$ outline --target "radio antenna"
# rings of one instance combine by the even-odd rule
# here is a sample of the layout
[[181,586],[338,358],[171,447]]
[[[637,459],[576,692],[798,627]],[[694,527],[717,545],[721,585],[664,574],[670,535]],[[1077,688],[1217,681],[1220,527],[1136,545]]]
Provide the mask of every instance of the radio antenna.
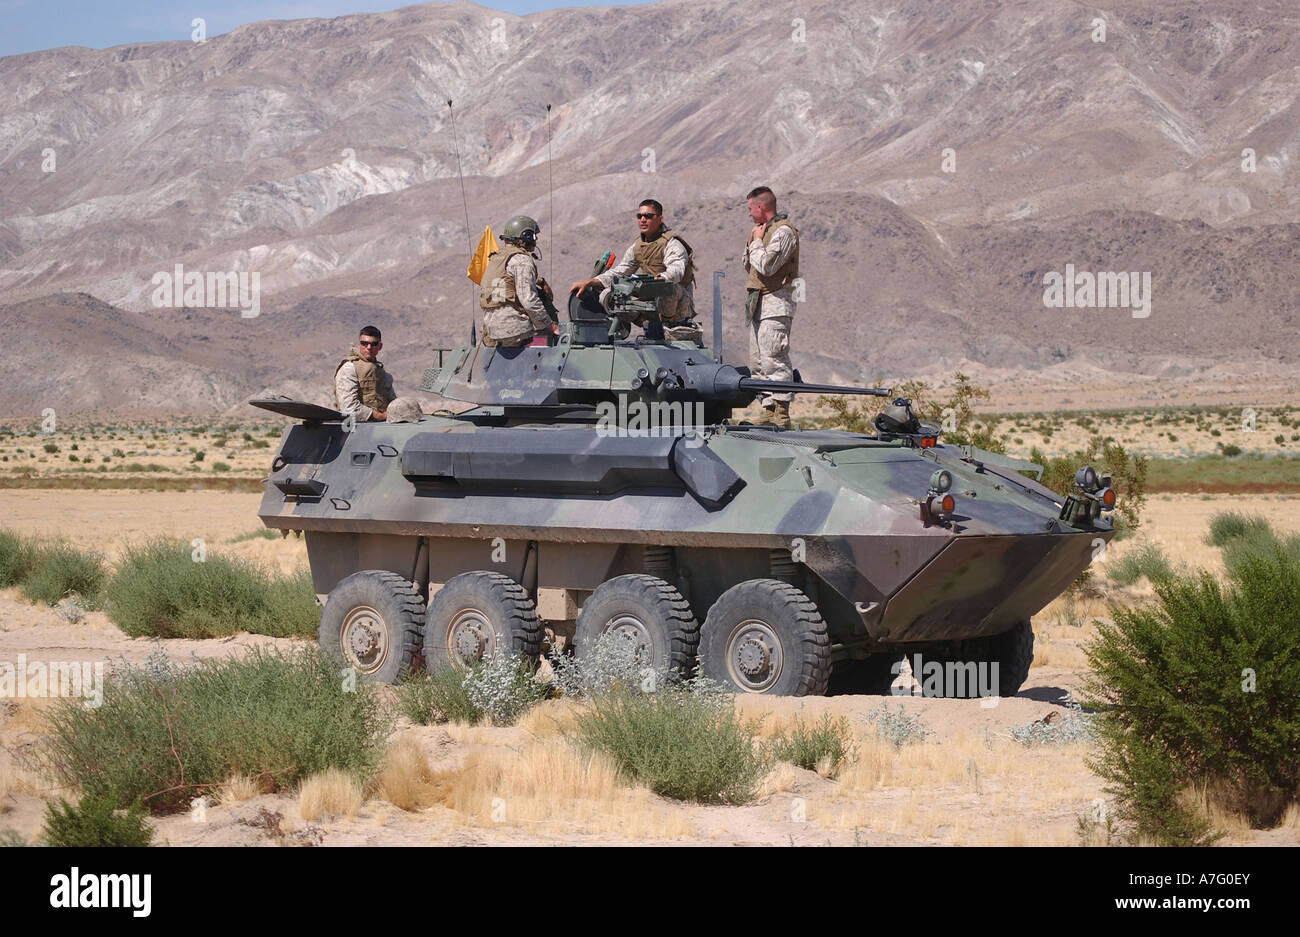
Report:
[[550,280],[554,281],[554,247],[556,243],[554,225],[554,208],[553,195],[554,191],[553,180],[553,170],[551,140],[551,131],[549,120],[552,105],[548,103],[546,107],[546,123],[548,159],[548,180],[550,204],[549,211],[549,223],[551,227],[551,248],[548,252]]
[[[457,163],[458,175],[462,196],[467,242],[472,257],[474,253],[474,245],[469,221],[467,197],[455,124],[453,102],[448,98],[447,103],[453,136],[454,147]],[[475,310],[476,298],[474,285],[471,280],[470,286],[471,290],[471,309]]]

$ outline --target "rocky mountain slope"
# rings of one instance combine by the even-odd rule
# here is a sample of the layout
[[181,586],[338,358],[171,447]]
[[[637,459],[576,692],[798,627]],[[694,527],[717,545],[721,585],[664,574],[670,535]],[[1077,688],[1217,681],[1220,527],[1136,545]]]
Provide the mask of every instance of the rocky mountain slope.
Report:
[[[72,47],[0,59],[0,274],[4,321],[19,327],[16,351],[44,362],[36,378],[0,392],[8,411],[57,397],[75,409],[227,409],[259,389],[317,388],[363,319],[382,326],[395,372],[414,380],[435,346],[463,343],[473,314],[464,264],[482,226],[524,211],[543,223],[543,271],[559,286],[586,275],[595,256],[632,239],[635,202],[655,196],[696,250],[707,307],[709,272],[722,269],[728,347],[742,353],[740,250],[749,227],[742,196],[753,184],[771,184],[802,233],[807,299],[796,322],[796,362],[811,379],[1071,365],[1105,374],[1188,374],[1212,365],[1238,375],[1294,372],[1300,298],[1300,103],[1300,11],[1287,1],[1123,2],[1103,13],[1063,0],[829,3],[667,0],[639,7],[559,10],[518,18],[465,3],[421,5],[383,14],[253,24],[200,44],[182,40],[94,51]],[[258,274],[261,314],[155,306],[156,276],[180,265],[187,271]],[[1136,319],[1128,308],[1045,307],[1044,275],[1074,271],[1150,273],[1150,314]]]

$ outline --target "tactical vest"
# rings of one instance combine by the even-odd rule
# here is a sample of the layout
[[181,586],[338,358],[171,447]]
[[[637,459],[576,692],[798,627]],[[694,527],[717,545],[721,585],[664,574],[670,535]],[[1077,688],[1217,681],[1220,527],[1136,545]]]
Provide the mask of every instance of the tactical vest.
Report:
[[514,276],[507,272],[507,263],[513,256],[531,253],[520,246],[507,243],[504,248],[491,254],[481,279],[480,308],[487,310],[508,306],[524,311],[517,297]]
[[746,285],[747,290],[759,290],[764,293],[772,293],[787,288],[799,274],[798,267],[799,249],[796,230],[783,214],[777,214],[768,222],[763,232],[762,241],[764,248],[768,247],[775,232],[782,226],[789,227],[796,237],[794,248],[785,264],[769,274],[760,274],[751,264]]
[[[384,391],[382,378],[383,368],[382,363],[365,361],[355,350],[350,350],[347,357],[340,362],[335,371],[335,378],[343,365],[353,361],[357,373],[360,400],[363,405],[373,410],[384,410],[389,402]],[[336,409],[340,406],[336,386],[334,394],[334,404]]]
[[634,246],[634,256],[639,266],[637,273],[645,273],[657,276],[665,271],[666,267],[663,259],[668,243],[674,239],[680,241],[687,253],[687,261],[685,273],[679,285],[685,287],[693,283],[694,279],[693,253],[688,243],[682,238],[665,227],[661,227],[658,236],[648,241],[640,237]]

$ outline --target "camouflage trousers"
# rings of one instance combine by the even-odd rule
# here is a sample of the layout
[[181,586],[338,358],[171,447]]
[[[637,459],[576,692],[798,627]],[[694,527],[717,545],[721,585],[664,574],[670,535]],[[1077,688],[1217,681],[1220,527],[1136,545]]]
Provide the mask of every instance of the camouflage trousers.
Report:
[[[752,320],[750,324],[750,366],[752,376],[773,381],[793,381],[793,369],[789,353],[789,341],[793,318],[789,316],[776,316]],[[759,394],[757,400],[763,407],[772,408],[777,402],[790,403],[794,396],[789,393]]]

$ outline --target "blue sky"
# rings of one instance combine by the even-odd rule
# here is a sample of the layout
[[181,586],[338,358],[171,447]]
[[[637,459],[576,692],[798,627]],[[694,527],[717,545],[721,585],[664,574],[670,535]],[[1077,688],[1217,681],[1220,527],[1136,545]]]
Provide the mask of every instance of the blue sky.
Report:
[[[193,18],[204,18],[208,37],[229,31],[239,25],[261,20],[340,16],[344,14],[392,10],[413,4],[389,0],[189,0],[179,3],[174,0],[0,0],[0,56],[71,45],[103,48],[130,43],[190,39]],[[499,11],[521,14],[562,7],[628,5],[618,0],[587,2],[583,0],[479,0],[479,4]]]

